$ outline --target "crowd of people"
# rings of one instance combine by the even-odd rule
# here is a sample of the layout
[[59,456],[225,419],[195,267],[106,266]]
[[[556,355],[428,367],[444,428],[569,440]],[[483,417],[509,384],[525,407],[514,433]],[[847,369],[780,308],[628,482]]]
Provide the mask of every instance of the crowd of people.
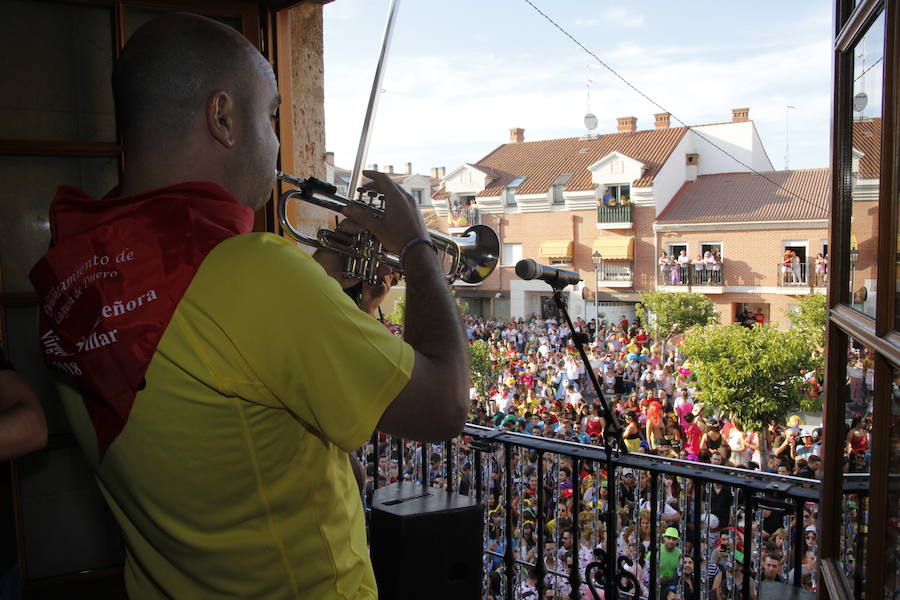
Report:
[[[529,453],[515,464],[517,486],[512,506],[504,506],[498,465],[487,478],[490,515],[488,550],[494,552],[492,583],[499,587],[505,538],[502,525],[507,515],[517,524],[512,542],[516,556],[532,564],[537,557],[535,512],[543,507],[546,524],[544,554],[546,588],[563,598],[571,591],[565,572],[573,557],[576,533],[573,521],[578,518],[579,566],[595,560],[594,548],[607,551],[604,510],[610,493],[616,494],[619,515],[616,553],[629,559],[628,569],[644,594],[649,588],[649,553],[659,550],[659,583],[663,598],[700,598],[693,581],[693,527],[702,526],[702,567],[710,598],[726,598],[734,585],[739,590],[745,567],[743,499],[737,489],[708,483],[701,515],[694,514],[694,485],[690,479],[664,476],[663,494],[656,505],[658,539],[650,540],[650,471],[621,470],[610,491],[607,474],[582,465],[579,488],[583,493],[580,514],[573,514],[573,462],[564,457],[544,465],[544,482],[537,482],[537,454]],[[644,327],[623,317],[615,324],[575,321],[575,329],[590,334],[589,362],[630,452],[814,479],[822,477],[821,428],[804,426],[798,415],[784,423],[771,422],[763,431],[747,430],[735,415],[718,414],[703,403],[693,379],[690,361],[677,346],[654,339]],[[482,339],[490,349],[490,377],[484,389],[472,391],[470,422],[508,431],[591,445],[602,445],[612,429],[572,341],[573,330],[554,319],[495,321],[467,316],[465,327],[470,344]],[[784,513],[762,510],[753,515],[754,555],[746,558],[751,578],[794,582],[789,546],[798,527],[802,529],[802,583],[813,590],[815,580],[816,504],[805,505],[803,523]],[[866,470],[870,422],[859,417],[848,432],[845,471]],[[521,578],[522,598],[537,588],[533,568]],[[855,388],[861,406],[872,392],[864,385]],[[816,374],[806,376],[812,394],[819,389]],[[544,486],[545,505],[537,507],[537,486]]]

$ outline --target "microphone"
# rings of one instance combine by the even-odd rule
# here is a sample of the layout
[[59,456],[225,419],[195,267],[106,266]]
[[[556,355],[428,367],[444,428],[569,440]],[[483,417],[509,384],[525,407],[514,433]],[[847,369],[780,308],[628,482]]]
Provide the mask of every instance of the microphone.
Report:
[[525,280],[539,279],[544,281],[551,285],[554,289],[561,289],[569,285],[576,285],[582,280],[576,272],[540,264],[532,259],[519,260],[515,267],[515,271],[518,276]]

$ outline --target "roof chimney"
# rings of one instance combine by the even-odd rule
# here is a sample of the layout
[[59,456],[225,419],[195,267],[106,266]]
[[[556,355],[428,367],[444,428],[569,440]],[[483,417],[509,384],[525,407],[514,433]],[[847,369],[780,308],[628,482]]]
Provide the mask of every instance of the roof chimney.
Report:
[[326,164],[333,166],[334,166],[334,152],[326,152],[325,155],[325,160]]
[[699,154],[695,153],[688,153],[685,155],[686,173],[686,181],[696,181],[698,172],[699,158]]
[[371,163],[373,164],[369,164],[367,167],[368,170],[373,170],[377,171],[378,169],[378,164],[376,163]]
[[412,175],[412,164],[411,162],[407,162],[406,165],[406,174],[411,175]]
[[444,178],[446,177],[446,167],[443,166],[439,168],[439,178],[443,179]]
[[733,115],[732,122],[745,122],[749,121],[749,108],[736,108],[732,109]]
[[617,119],[618,123],[618,133],[632,133],[636,131],[636,126],[637,118],[633,116],[623,117]]
[[430,176],[435,179],[439,179],[438,174],[439,171],[437,167],[432,167],[430,170]]
[[655,129],[668,129],[670,126],[670,113],[666,112],[655,114]]
[[392,174],[394,174],[394,169],[393,165],[387,165],[386,167],[387,173]]
[[520,143],[524,142],[524,128],[512,128],[508,131],[510,131],[510,143]]

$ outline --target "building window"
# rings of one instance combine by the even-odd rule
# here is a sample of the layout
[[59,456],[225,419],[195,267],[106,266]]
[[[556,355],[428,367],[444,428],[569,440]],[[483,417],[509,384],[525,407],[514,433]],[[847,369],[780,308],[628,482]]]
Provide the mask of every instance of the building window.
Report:
[[602,186],[600,197],[601,202],[605,205],[615,205],[626,204],[630,202],[630,185],[626,184],[619,184],[617,185],[608,185]]
[[575,174],[561,174],[553,183],[551,189],[551,203],[557,205],[561,205],[565,203],[564,200],[563,193],[565,186],[574,175]]
[[412,189],[411,193],[416,202],[417,205],[423,205],[423,191],[420,189]]
[[503,243],[501,255],[501,261],[503,266],[515,266],[522,258],[522,243]]
[[516,177],[506,185],[506,206],[515,206],[516,202],[515,198],[515,194],[518,187],[525,181],[526,177]]
[[550,265],[571,265],[572,259],[569,257],[556,257],[549,260]]

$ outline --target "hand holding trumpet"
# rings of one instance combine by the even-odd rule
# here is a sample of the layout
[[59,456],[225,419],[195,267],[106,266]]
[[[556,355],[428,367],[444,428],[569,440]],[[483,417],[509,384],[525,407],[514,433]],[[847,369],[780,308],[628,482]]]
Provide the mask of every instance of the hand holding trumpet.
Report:
[[384,196],[384,217],[357,205],[347,205],[341,212],[352,221],[372,233],[388,251],[397,255],[408,241],[417,238],[428,238],[429,234],[413,197],[404,190],[386,174],[378,171],[367,170],[362,173],[371,180],[363,186]]

